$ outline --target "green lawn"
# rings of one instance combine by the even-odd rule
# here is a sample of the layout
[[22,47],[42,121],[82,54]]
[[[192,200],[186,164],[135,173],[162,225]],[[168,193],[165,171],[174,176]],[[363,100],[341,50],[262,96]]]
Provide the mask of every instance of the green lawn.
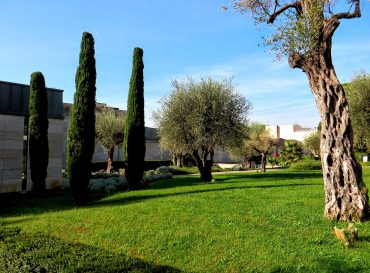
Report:
[[[353,248],[346,248],[335,238],[332,229],[336,223],[323,219],[324,198],[321,172],[270,171],[266,174],[256,173],[215,174],[216,183],[202,183],[195,177],[186,177],[157,182],[150,189],[134,192],[125,192],[98,199],[83,207],[75,207],[66,193],[32,200],[26,197],[16,199],[12,196],[1,199],[0,256],[0,272],[334,272],[370,272],[370,222],[358,223],[360,239]],[[364,179],[370,186],[370,167],[364,167]]]

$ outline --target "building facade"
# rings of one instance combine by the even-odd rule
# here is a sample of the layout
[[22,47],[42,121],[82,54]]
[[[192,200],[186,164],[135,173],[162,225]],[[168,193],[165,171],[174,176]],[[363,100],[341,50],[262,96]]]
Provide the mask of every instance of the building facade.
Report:
[[[32,182],[30,176],[29,166],[28,145],[29,95],[30,89],[28,85],[0,81],[0,193],[27,191],[32,190]],[[49,127],[48,131],[49,151],[49,163],[47,171],[46,188],[50,189],[59,187],[62,182],[62,160],[63,138],[63,90],[47,88],[48,98],[48,111]]]
[[273,138],[276,139],[292,140],[303,141],[305,137],[317,131],[317,129],[305,128],[297,124],[292,124],[294,125],[269,125],[265,127],[270,131],[270,132]]

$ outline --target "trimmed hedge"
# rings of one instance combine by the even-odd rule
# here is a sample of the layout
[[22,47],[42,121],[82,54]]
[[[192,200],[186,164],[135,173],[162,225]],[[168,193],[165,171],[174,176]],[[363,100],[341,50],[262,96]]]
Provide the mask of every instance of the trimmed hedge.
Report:
[[302,160],[292,164],[289,168],[291,170],[320,170],[322,169],[321,162],[318,160]]

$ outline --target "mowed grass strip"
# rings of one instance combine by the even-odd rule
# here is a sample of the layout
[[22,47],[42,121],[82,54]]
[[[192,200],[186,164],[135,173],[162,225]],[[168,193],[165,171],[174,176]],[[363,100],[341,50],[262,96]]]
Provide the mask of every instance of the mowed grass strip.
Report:
[[[345,248],[333,235],[333,225],[345,226],[323,219],[324,198],[322,176],[321,172],[271,171],[265,174],[257,173],[236,173],[215,175],[215,183],[201,183],[197,177],[184,177],[156,182],[147,190],[119,193],[94,201],[83,207],[74,207],[68,195],[64,194],[33,200],[23,198],[3,210],[2,225],[4,229],[19,228],[19,234],[0,236],[0,256],[8,257],[8,270],[15,270],[21,261],[23,269],[15,272],[31,272],[24,268],[44,269],[48,272],[353,272],[370,272],[370,222],[357,223],[360,239],[353,248]],[[370,184],[370,167],[364,167],[364,181]]]

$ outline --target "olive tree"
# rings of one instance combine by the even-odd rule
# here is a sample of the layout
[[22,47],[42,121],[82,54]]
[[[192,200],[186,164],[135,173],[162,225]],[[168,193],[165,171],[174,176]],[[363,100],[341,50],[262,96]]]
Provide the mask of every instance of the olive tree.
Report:
[[321,157],[320,156],[320,131],[315,131],[304,138],[303,143],[303,147],[305,151],[306,151],[314,157],[317,158]]
[[354,136],[354,145],[357,150],[363,152],[370,152],[370,85],[370,74],[362,72],[354,76],[350,83],[344,85],[349,106],[351,120],[352,120]]
[[96,111],[96,120],[95,133],[96,141],[103,146],[107,154],[107,173],[113,173],[113,159],[115,147],[119,147],[123,142],[123,135],[125,124],[125,117],[121,114],[111,108],[103,108]]
[[252,105],[243,97],[236,92],[231,80],[226,79],[219,81],[209,78],[202,78],[198,81],[189,77],[185,80],[181,81],[176,80],[172,82],[172,89],[170,95],[160,101],[160,107],[153,115],[155,121],[158,127],[158,131],[162,148],[168,149],[177,152],[185,152],[192,155],[200,172],[201,180],[208,181],[212,181],[211,168],[213,164],[214,151],[218,148],[226,148],[234,140],[241,137],[248,112]]
[[256,123],[252,123],[249,127],[248,132],[248,138],[244,139],[243,143],[240,147],[239,152],[243,154],[245,158],[250,158],[253,156],[261,156],[261,171],[266,173],[266,162],[267,156],[271,155],[273,151],[273,146],[274,142],[270,133],[263,124]]
[[[320,149],[325,193],[325,206],[324,213],[327,218],[340,220],[353,221],[366,218],[370,213],[368,198],[368,190],[363,180],[361,166],[356,162],[353,144],[353,136],[348,104],[343,87],[337,78],[332,59],[332,38],[342,19],[353,19],[361,16],[360,0],[349,0],[343,5],[335,5],[337,1],[329,0],[277,0],[273,1],[267,0],[232,0],[234,9],[252,18],[258,23],[265,23],[276,27],[271,38],[266,39],[266,44],[272,45],[272,49],[276,50],[278,57],[287,56],[290,67],[300,69],[307,75],[311,91],[314,95],[317,107],[320,113],[322,126],[321,135],[321,145]],[[338,9],[345,7],[343,12]]]

